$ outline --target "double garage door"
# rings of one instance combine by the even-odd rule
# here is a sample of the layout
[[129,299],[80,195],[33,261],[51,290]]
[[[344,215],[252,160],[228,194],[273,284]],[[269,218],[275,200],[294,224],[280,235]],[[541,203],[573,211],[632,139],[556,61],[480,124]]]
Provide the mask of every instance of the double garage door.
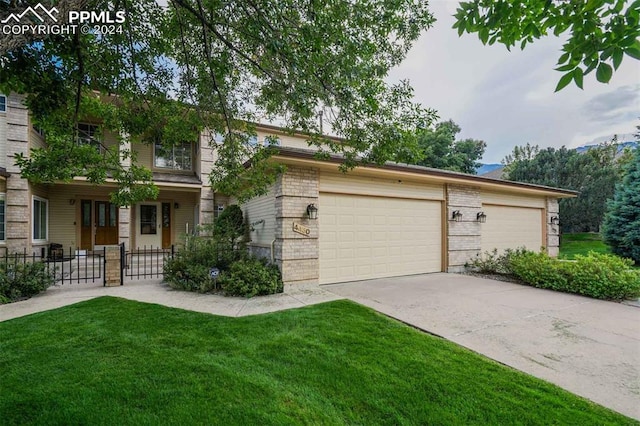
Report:
[[440,201],[434,201],[344,194],[320,193],[319,206],[320,248],[320,283],[323,284],[424,273],[437,272],[442,271],[442,206]]

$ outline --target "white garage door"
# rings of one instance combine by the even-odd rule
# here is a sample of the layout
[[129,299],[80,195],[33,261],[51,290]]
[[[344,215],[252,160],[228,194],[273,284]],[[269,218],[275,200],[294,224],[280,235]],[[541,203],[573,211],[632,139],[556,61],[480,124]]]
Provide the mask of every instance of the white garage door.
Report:
[[481,224],[482,246],[482,252],[491,251],[496,247],[501,251],[508,248],[515,249],[524,246],[530,250],[539,251],[543,243],[543,235],[542,226],[543,210],[538,208],[529,208],[491,205],[483,205],[483,210],[487,216],[486,223]]
[[336,194],[320,193],[319,212],[320,283],[322,284],[441,271],[441,201],[432,201]]

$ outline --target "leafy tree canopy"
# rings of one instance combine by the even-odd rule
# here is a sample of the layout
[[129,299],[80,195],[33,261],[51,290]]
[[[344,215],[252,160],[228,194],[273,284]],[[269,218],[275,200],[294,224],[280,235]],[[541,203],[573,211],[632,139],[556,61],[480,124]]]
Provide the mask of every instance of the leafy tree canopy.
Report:
[[564,73],[557,84],[556,91],[561,90],[573,81],[578,87],[583,88],[583,76],[595,70],[597,80],[606,84],[611,78],[614,70],[618,69],[625,55],[640,61],[640,0],[631,1],[623,0],[473,0],[461,3],[455,15],[456,19],[454,26],[460,34],[466,33],[476,33],[483,44],[502,43],[509,49],[517,44],[522,48],[538,39],[551,33],[557,36],[566,35],[567,39],[563,46],[556,70]]
[[[103,35],[95,33],[32,37],[3,35],[1,46],[0,92],[24,94],[34,120],[46,133],[48,148],[35,151],[30,158],[17,157],[25,177],[37,182],[67,181],[78,175],[86,175],[92,183],[102,183],[110,175],[119,180],[119,187],[112,197],[118,204],[127,205],[155,194],[149,170],[139,167],[121,168],[119,158],[135,155],[122,147],[100,151],[76,144],[76,123],[88,116],[102,123],[102,128],[133,142],[173,144],[194,140],[207,128],[212,142],[216,132],[224,135],[223,143],[211,144],[218,153],[211,184],[218,190],[245,198],[261,192],[280,169],[265,161],[274,151],[268,147],[254,147],[248,141],[255,132],[252,122],[277,121],[287,129],[300,131],[325,154],[330,151],[345,154],[345,168],[356,166],[356,156],[365,152],[363,161],[377,163],[396,159],[396,152],[418,151],[416,130],[431,123],[436,113],[412,103],[412,90],[406,81],[391,86],[383,81],[389,70],[401,62],[416,39],[434,20],[425,3],[390,0],[369,0],[354,2],[302,2],[295,0],[244,0],[229,2],[214,0],[170,0],[165,8],[153,0],[87,1],[74,0],[57,3],[61,10],[125,11],[122,33]],[[2,17],[36,2],[1,3]],[[324,137],[317,117],[318,111],[324,111],[324,124],[343,140]],[[242,165],[250,158],[254,166],[248,170]]]
[[468,139],[455,141],[456,136],[462,129],[452,120],[437,123],[434,128],[425,129],[419,132],[418,140],[419,152],[415,161],[408,161],[423,166],[444,169],[466,173],[475,174],[476,168],[480,166],[479,160],[482,158],[486,147],[486,142],[479,140]]
[[515,148],[513,153],[505,158],[505,178],[512,180],[580,191],[579,197],[560,200],[560,213],[563,232],[598,232],[605,213],[607,200],[613,196],[615,187],[620,178],[621,160],[628,157],[618,157],[616,139],[610,143],[601,144],[581,154],[574,150],[563,147],[559,149],[549,148],[541,150],[538,146],[527,145]]

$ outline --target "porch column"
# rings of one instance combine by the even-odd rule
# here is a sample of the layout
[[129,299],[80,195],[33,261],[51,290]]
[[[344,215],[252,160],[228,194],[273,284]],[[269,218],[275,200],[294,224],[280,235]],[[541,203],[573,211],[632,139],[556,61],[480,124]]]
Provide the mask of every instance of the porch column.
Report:
[[118,227],[119,243],[125,243],[125,247],[130,250],[132,240],[131,239],[131,221],[132,223],[131,215],[134,208],[133,206],[128,208],[124,207],[120,207],[118,210],[118,215],[119,223]]

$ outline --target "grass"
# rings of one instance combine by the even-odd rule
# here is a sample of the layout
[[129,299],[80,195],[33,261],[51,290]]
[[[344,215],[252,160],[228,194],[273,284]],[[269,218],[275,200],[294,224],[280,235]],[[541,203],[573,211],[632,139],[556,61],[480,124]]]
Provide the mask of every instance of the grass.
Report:
[[442,339],[427,335],[349,301],[338,301],[306,308],[244,318],[225,318],[108,297],[104,297],[62,308],[0,323],[0,417],[2,424],[241,424],[509,424],[636,424],[633,420],[578,397],[555,386],[489,360]]
[[574,259],[576,255],[586,255],[590,251],[594,251],[600,253],[611,253],[610,249],[602,240],[600,234],[594,233],[574,233],[572,234],[562,234],[560,244],[560,249],[559,258],[564,259]]

